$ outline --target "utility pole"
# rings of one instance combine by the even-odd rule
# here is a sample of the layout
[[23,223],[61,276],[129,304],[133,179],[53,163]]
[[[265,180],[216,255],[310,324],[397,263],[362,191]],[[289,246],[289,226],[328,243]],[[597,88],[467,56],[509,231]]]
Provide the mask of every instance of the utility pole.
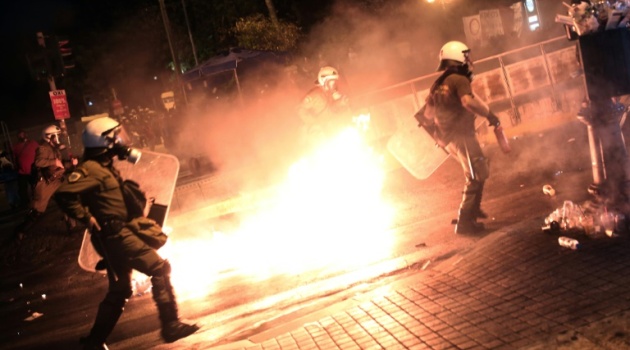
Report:
[[[57,91],[55,80],[54,73],[52,72],[50,59],[47,53],[46,45],[46,41],[43,32],[37,32],[36,35],[38,44],[44,56],[45,63],[47,70],[47,79],[49,86],[50,91]],[[69,136],[67,132],[67,127],[64,118],[59,119],[60,128],[65,139],[66,139],[68,148],[71,149],[71,144]]]
[[190,27],[185,0],[181,0],[183,9],[184,11],[185,21],[187,26],[189,37],[191,43],[193,54],[195,61],[195,65],[198,66],[199,64],[196,49]]
[[165,7],[164,0],[159,0],[160,8],[169,46],[171,53],[174,65],[176,76],[176,80],[177,84],[181,87],[183,93],[184,99],[186,104],[188,104],[187,96],[185,88],[181,82],[181,67],[174,50],[171,34],[170,25]]

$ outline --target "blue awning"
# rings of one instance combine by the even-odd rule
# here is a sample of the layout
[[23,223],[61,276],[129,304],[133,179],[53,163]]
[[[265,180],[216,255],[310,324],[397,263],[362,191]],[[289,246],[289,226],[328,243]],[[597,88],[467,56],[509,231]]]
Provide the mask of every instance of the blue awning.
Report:
[[225,71],[237,69],[241,64],[252,65],[267,62],[284,63],[288,54],[281,52],[249,50],[234,48],[224,54],[216,56],[206,61],[194,68],[186,72],[182,76],[182,81],[188,82],[210,75],[220,73]]

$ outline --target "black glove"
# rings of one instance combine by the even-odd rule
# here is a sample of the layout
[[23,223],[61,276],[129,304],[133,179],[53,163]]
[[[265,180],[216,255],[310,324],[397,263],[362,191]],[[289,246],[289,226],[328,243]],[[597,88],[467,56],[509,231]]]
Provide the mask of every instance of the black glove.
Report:
[[492,112],[490,111],[487,117],[486,117],[489,123],[489,126],[497,127],[500,125],[500,121],[498,117]]

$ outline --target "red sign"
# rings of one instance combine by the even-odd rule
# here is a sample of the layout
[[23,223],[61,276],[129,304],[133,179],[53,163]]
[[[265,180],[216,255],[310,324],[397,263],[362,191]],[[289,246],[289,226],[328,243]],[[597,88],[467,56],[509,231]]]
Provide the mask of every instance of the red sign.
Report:
[[70,114],[65,92],[65,90],[53,90],[49,92],[50,98],[55,120],[62,120],[70,118]]

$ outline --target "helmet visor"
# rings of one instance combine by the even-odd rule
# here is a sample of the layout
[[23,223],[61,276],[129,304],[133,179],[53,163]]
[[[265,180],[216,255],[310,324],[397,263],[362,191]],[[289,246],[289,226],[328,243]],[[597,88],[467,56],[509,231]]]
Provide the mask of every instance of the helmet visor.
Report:
[[115,145],[124,146],[132,146],[132,139],[131,139],[122,125],[118,124],[117,126],[111,129],[107,130],[102,133],[102,136],[107,140],[111,148]]

